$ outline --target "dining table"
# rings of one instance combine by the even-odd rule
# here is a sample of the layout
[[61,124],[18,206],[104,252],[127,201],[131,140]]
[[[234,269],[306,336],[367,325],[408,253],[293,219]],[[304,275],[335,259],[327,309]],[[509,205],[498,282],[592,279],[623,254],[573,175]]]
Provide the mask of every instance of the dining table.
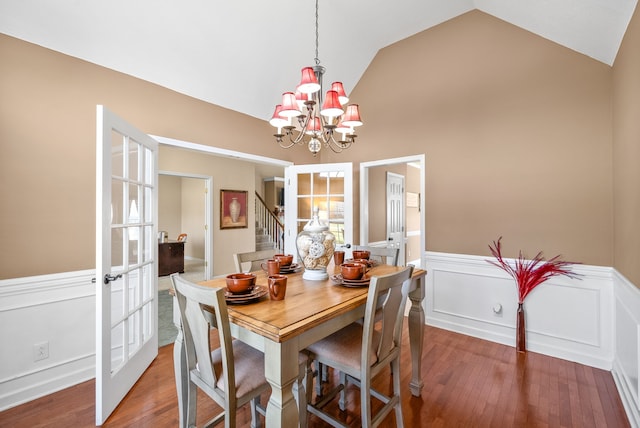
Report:
[[[232,336],[263,352],[265,356],[264,376],[272,387],[266,410],[266,428],[299,426],[298,409],[292,389],[298,378],[298,353],[309,345],[362,318],[364,314],[368,291],[367,286],[354,286],[340,283],[335,266],[331,265],[327,268],[329,278],[325,280],[305,280],[300,270],[287,274],[286,294],[284,300],[271,300],[268,294],[253,300],[237,301],[228,300],[228,311]],[[410,307],[408,311],[408,326],[412,371],[409,388],[412,395],[419,397],[423,386],[421,378],[421,361],[424,320],[423,302],[425,294],[426,270],[415,268],[406,291]],[[181,328],[174,344],[174,366],[181,427],[187,427],[195,423],[187,408],[186,396],[189,380]],[[393,273],[405,268],[380,264],[368,270],[368,277]],[[205,286],[217,288],[226,288],[225,276],[198,283]],[[256,271],[256,286],[267,288],[267,276],[263,271]]]

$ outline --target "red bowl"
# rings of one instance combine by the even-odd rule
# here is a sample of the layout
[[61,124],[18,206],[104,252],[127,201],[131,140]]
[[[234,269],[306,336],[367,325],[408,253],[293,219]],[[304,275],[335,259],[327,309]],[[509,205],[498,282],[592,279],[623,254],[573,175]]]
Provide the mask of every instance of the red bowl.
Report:
[[352,253],[354,259],[364,259],[368,260],[370,256],[370,252],[366,250],[353,250]]
[[366,269],[365,265],[358,263],[345,263],[341,265],[341,269],[342,277],[347,280],[358,280],[362,278],[365,273]]
[[278,260],[280,264],[280,267],[285,267],[290,265],[293,261],[293,255],[289,254],[277,254],[273,256],[273,259]]
[[247,273],[237,273],[233,274],[227,275],[226,280],[227,289],[234,294],[242,294],[250,292],[253,288],[255,284],[256,276],[255,274]]

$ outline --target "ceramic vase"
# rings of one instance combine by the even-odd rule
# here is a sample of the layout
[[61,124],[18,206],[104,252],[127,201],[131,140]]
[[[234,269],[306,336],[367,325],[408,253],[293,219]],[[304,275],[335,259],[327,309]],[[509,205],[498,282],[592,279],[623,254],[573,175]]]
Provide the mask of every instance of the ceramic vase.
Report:
[[525,316],[523,304],[519,302],[517,312],[516,335],[516,351],[522,353],[526,352],[526,339]]
[[296,240],[296,244],[299,260],[304,266],[305,270],[303,274],[303,279],[314,280],[325,280],[328,278],[327,267],[334,254],[335,246],[335,237],[327,225],[320,222],[318,214],[318,207],[314,208],[312,218],[298,235]]
[[240,212],[240,204],[237,199],[238,198],[232,198],[231,202],[229,204],[229,211],[232,223],[237,223],[239,218]]

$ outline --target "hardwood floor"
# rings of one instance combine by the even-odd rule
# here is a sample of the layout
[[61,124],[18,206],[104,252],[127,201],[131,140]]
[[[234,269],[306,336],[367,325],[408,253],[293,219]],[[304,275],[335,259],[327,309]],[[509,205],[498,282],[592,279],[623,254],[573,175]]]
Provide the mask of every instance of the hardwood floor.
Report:
[[[422,362],[424,387],[420,398],[411,396],[408,390],[411,366],[407,342],[403,347],[401,369],[402,385],[408,388],[403,391],[402,402],[405,427],[630,427],[611,374],[605,371],[533,353],[517,354],[514,348],[426,326]],[[172,345],[160,348],[158,357],[107,421],[104,427],[176,427],[178,423],[177,401],[173,373]],[[0,413],[0,427],[94,427],[94,381],[89,381]],[[359,397],[357,388],[349,384],[347,412],[340,412],[336,402],[330,403],[325,409],[350,425],[359,426]],[[198,398],[198,425],[202,424],[220,410],[200,392]],[[390,390],[389,376],[384,373],[375,379],[375,386],[382,392]],[[249,411],[242,408],[238,418],[238,426],[249,426]],[[314,417],[310,417],[310,427],[323,427],[325,423]],[[383,423],[382,427],[395,427],[393,412]],[[336,374],[331,374],[329,383],[337,382]]]

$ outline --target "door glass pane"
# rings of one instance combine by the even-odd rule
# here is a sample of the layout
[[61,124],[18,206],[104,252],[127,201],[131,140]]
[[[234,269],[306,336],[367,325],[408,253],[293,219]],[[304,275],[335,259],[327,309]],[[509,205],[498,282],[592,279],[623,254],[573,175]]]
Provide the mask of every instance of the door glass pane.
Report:
[[153,300],[144,305],[141,312],[141,316],[144,318],[142,335],[142,339],[143,343],[147,341],[154,333],[156,320],[153,316]]
[[124,282],[122,278],[111,282],[110,281],[111,293],[111,317],[112,323],[117,323],[124,318],[125,310],[123,288]]
[[297,175],[298,185],[298,195],[307,195],[311,194],[311,174],[307,173],[301,173]]
[[128,347],[127,358],[129,358],[137,352],[141,346],[141,322],[140,311],[138,310],[129,316],[128,321],[128,334],[129,338]]
[[111,266],[115,267],[115,271],[121,271],[124,265],[123,250],[124,245],[123,232],[123,228],[112,228],[111,233]]
[[128,310],[130,313],[136,310],[141,304],[141,295],[139,283],[140,280],[138,272],[138,269],[131,271],[128,275]]
[[112,129],[111,136],[111,146],[112,166],[112,176],[123,177],[123,158],[124,148],[123,143],[124,139],[123,135]]
[[124,323],[120,322],[114,326],[111,330],[111,373],[115,374],[118,370],[124,363]]
[[144,198],[142,206],[138,208],[144,213],[143,221],[147,223],[152,222],[153,208],[153,188],[149,187],[144,187]]
[[112,179],[112,189],[111,212],[111,224],[123,224],[124,220],[123,197],[124,189],[124,185],[122,181],[118,179]]
[[153,269],[153,265],[147,264],[142,267],[142,274],[141,272],[142,282],[141,287],[142,293],[142,297],[143,301],[147,301],[155,297],[154,291],[155,291],[154,287],[155,273]]
[[153,152],[149,149],[145,147],[144,152],[144,159],[142,163],[144,166],[144,178],[143,182],[145,185],[154,186],[153,163]]
[[141,177],[139,175],[139,164],[140,158],[139,154],[140,146],[135,140],[131,139],[129,141],[129,150],[128,167],[129,165],[128,178],[131,180],[137,181],[141,181]]
[[143,238],[141,242],[142,246],[142,251],[141,249],[142,257],[141,263],[145,263],[151,260],[153,256],[153,248],[154,242],[157,242],[152,235],[153,233],[153,226],[148,225],[142,228]]

